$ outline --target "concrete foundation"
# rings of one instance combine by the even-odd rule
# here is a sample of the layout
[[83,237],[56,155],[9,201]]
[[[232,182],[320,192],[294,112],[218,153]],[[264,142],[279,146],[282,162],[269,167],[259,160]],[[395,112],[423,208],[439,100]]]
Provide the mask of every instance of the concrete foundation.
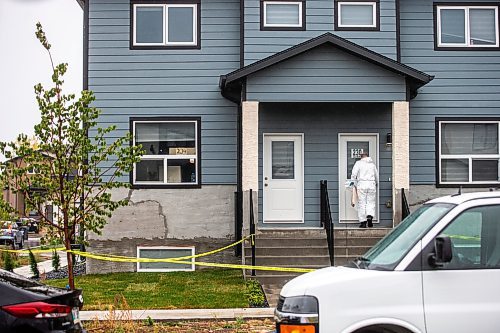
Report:
[[[234,241],[234,229],[235,203],[234,194],[237,186],[229,185],[211,185],[196,189],[125,189],[115,190],[112,194],[115,200],[128,198],[130,202],[128,206],[117,209],[100,234],[88,233],[89,251],[94,252],[136,257],[136,246],[194,246],[196,254],[213,250],[228,245]],[[103,273],[121,271],[136,271],[136,263],[118,263],[90,260],[87,269],[87,273]],[[239,261],[234,256],[234,250],[230,249],[216,255],[196,259],[200,261],[232,263]]]

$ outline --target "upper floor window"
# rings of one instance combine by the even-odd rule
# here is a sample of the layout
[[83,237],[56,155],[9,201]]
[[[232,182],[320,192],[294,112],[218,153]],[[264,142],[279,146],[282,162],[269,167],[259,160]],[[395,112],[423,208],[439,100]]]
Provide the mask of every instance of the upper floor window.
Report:
[[132,20],[131,24],[132,28],[133,40],[132,47],[155,48],[166,48],[173,47],[178,48],[182,47],[195,48],[199,47],[199,32],[200,12],[199,3],[188,3],[168,1],[163,3],[162,2],[146,3],[141,1],[132,4]]
[[437,48],[490,48],[499,46],[498,17],[498,5],[486,6],[450,6],[435,4],[436,26],[436,35],[435,39]]
[[270,0],[268,1],[261,1],[261,30],[305,30],[305,1],[282,1]]
[[377,30],[379,26],[379,14],[378,1],[351,1],[349,0],[343,1],[335,0],[335,30]]
[[500,121],[496,120],[467,120],[437,119],[436,124],[437,125],[438,145],[437,150],[438,154],[439,176],[438,180],[440,185],[464,185],[468,184],[475,185],[488,185],[500,183],[499,174],[500,161],[499,140],[499,135]]
[[159,185],[196,186],[200,184],[200,149],[199,134],[200,122],[199,118],[160,118],[132,118],[131,122],[135,145],[142,145],[144,152],[140,162],[136,163],[133,172],[133,185]]

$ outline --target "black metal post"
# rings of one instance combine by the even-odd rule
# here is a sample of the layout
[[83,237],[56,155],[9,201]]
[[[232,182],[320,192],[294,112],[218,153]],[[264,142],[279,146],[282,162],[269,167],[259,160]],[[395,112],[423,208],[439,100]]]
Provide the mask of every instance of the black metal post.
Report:
[[[256,256],[255,237],[255,222],[254,217],[253,196],[253,192],[251,188],[250,191],[250,226],[251,242],[252,262],[252,266],[256,266],[256,261],[255,254]],[[253,267],[252,270],[251,276],[255,276],[255,270]]]
[[[241,221],[239,218],[239,210],[240,192],[236,191],[235,193],[234,191],[235,207],[235,241],[237,242],[241,240],[242,239],[241,226]],[[240,245],[235,246],[235,255],[236,257],[240,257],[242,253],[242,248],[243,244],[238,244]]]
[[324,182],[322,179],[320,182],[320,221],[322,226],[325,227],[325,213],[324,200],[325,202],[324,193]]

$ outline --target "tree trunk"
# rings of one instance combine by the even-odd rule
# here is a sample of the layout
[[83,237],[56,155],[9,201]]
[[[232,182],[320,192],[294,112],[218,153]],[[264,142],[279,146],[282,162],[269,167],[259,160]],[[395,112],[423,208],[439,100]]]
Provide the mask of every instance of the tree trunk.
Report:
[[68,272],[68,283],[70,290],[74,290],[75,288],[74,280],[73,267],[73,257],[71,252],[70,254],[71,248],[71,244],[70,240],[67,236],[65,240],[65,244],[68,266],[67,264]]
[[68,266],[67,264],[68,272],[68,283],[70,290],[74,290],[75,289],[73,269],[73,256],[71,252],[71,245],[72,237],[71,232],[69,226],[68,215],[66,210],[63,210],[64,226],[64,240],[66,251]]

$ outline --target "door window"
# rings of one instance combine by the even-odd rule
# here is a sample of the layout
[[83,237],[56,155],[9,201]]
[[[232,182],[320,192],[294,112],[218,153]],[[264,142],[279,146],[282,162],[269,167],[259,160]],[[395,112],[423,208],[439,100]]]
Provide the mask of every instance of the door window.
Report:
[[294,141],[272,141],[272,179],[294,179]]
[[500,221],[498,218],[500,215],[500,206],[484,206],[470,209],[459,215],[441,234],[450,237],[452,245],[453,257],[450,263],[445,265],[443,269],[468,269],[491,268],[500,268]]
[[352,172],[352,169],[356,161],[357,161],[361,158],[361,154],[364,153],[368,153],[369,155],[369,142],[367,141],[348,141],[347,144],[347,176],[350,177]]

